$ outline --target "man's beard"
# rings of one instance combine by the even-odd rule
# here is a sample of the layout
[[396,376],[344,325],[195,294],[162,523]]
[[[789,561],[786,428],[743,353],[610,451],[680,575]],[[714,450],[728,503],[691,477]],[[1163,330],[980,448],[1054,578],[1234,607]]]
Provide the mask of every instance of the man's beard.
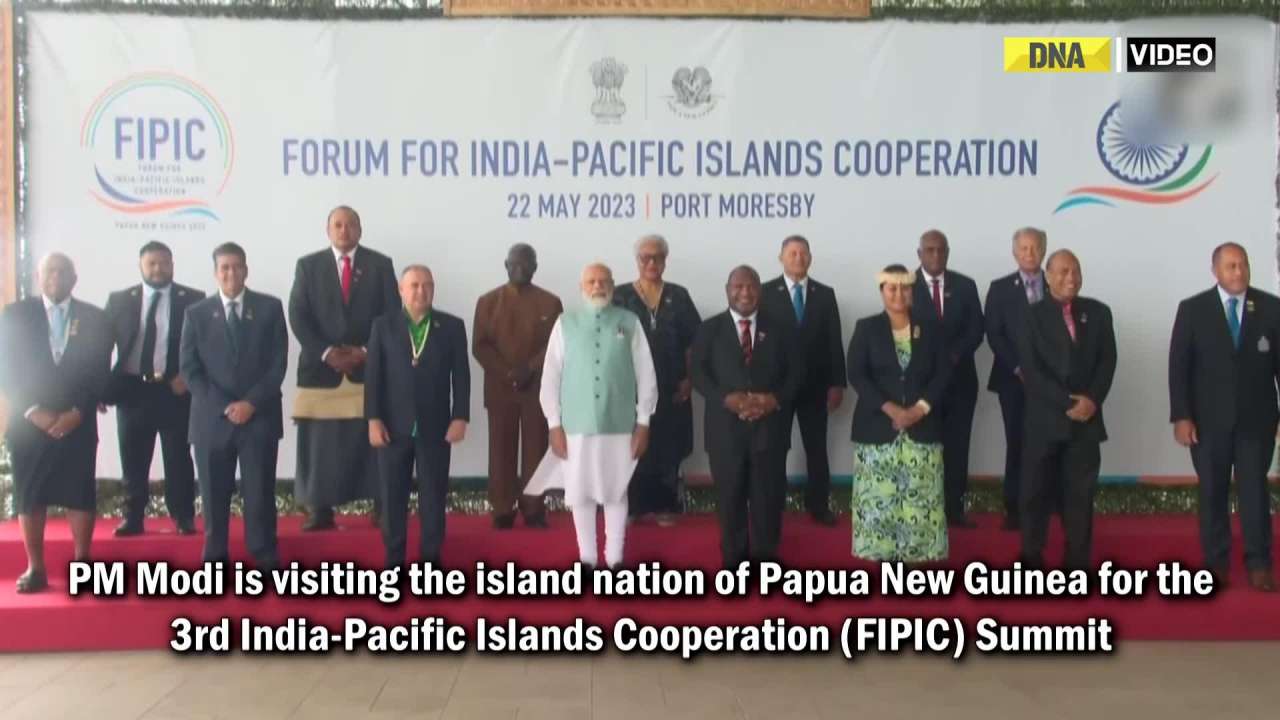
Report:
[[612,292],[602,297],[593,297],[590,293],[584,292],[582,294],[584,302],[591,308],[595,310],[599,310],[604,308],[611,304],[612,300]]
[[167,278],[162,282],[155,282],[144,276],[143,278],[144,284],[153,289],[157,290],[167,288],[172,282],[172,278]]

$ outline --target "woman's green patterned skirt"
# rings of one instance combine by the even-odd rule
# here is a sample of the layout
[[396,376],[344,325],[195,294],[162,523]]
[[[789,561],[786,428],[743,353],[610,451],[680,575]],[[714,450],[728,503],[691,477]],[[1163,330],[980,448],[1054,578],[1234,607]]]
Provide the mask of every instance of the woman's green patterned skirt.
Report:
[[941,560],[948,556],[948,543],[943,494],[943,445],[918,443],[902,432],[891,444],[856,444],[852,491],[853,555],[867,560],[917,562]]

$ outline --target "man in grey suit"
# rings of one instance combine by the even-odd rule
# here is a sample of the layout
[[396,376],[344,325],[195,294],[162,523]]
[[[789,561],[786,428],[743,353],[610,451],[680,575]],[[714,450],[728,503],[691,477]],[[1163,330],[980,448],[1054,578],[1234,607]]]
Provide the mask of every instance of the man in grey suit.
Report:
[[236,243],[225,243],[214,250],[213,258],[219,293],[187,308],[181,339],[180,368],[192,394],[190,433],[194,448],[205,522],[204,561],[227,561],[228,529],[231,495],[235,488],[237,463],[240,470],[247,549],[261,570],[277,567],[275,489],[278,442],[282,436],[281,389],[287,366],[288,337],[282,303],[278,298],[248,290],[244,285],[248,272],[245,251]]

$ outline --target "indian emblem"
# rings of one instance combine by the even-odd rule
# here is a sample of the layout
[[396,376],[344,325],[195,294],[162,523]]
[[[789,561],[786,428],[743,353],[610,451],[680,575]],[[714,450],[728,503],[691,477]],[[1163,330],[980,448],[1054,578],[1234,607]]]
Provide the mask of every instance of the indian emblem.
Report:
[[596,94],[590,110],[599,123],[615,124],[620,122],[622,116],[626,111],[626,105],[622,98],[620,90],[628,70],[627,66],[608,56],[592,64],[590,70]]

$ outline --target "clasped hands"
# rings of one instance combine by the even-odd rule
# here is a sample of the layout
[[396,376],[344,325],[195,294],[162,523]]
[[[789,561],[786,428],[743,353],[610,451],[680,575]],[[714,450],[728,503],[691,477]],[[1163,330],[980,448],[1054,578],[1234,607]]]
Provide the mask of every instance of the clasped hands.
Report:
[[904,407],[892,402],[885,402],[881,407],[882,411],[891,418],[893,430],[900,432],[909,429],[923,419],[927,413],[923,405],[918,403],[909,407]]
[[345,375],[350,375],[356,372],[366,363],[367,353],[362,347],[354,346],[333,346],[326,354],[324,360],[325,364],[335,371]]
[[776,396],[772,393],[758,393],[738,391],[726,395],[724,401],[724,408],[737,415],[739,419],[748,422],[753,422],[779,409],[779,404]]
[[50,437],[56,439],[62,439],[72,432],[81,424],[83,417],[80,410],[76,408],[61,412],[57,412],[40,407],[36,407],[28,416],[30,422]]

